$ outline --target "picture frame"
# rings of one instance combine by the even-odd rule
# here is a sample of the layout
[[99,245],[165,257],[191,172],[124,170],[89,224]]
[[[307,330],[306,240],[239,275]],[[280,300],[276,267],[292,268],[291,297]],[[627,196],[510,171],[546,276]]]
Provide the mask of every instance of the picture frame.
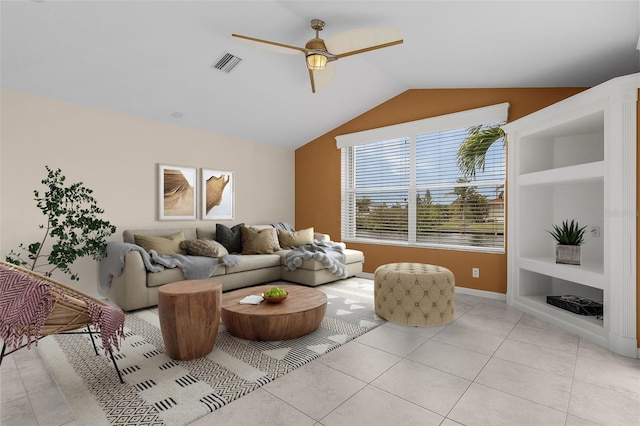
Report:
[[234,219],[234,172],[214,169],[206,169],[202,168],[200,175],[201,201],[201,219],[207,220]]
[[158,164],[158,214],[159,220],[195,220],[197,217],[197,168],[169,165]]

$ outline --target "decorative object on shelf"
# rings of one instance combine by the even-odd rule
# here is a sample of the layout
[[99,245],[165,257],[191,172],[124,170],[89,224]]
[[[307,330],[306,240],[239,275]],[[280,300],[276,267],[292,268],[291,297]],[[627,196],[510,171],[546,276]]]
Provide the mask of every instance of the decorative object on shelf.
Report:
[[568,220],[563,221],[561,226],[553,225],[553,231],[547,231],[555,238],[558,243],[556,246],[556,263],[577,265],[581,265],[581,249],[580,244],[582,244],[584,240],[584,234],[586,226],[580,228],[578,222],[572,219],[570,224]]
[[579,315],[589,316],[593,316],[598,319],[602,319],[603,311],[603,304],[600,302],[593,301],[589,299],[572,295],[565,295],[561,296],[547,296],[547,303]]
[[159,165],[159,183],[158,187],[159,191],[158,203],[159,215],[160,220],[196,220],[196,168],[164,165]]
[[201,202],[202,214],[201,219],[206,220],[233,219],[234,215],[233,200],[234,202],[233,179],[233,172],[216,170],[201,169],[201,189],[202,197]]
[[[88,256],[100,261],[106,248],[106,239],[116,231],[116,227],[109,222],[98,217],[105,212],[99,208],[91,190],[81,182],[66,185],[66,178],[62,173],[61,169],[53,170],[46,166],[47,178],[40,182],[47,187],[47,191],[41,196],[39,191],[35,190],[34,194],[37,205],[47,219],[46,224],[38,226],[45,231],[42,240],[27,245],[19,244],[20,251],[11,250],[5,258],[7,262],[41,273],[49,278],[56,269],[69,275],[71,280],[79,280],[78,275],[69,270],[75,259]],[[25,252],[27,253],[28,261],[20,256]],[[42,251],[45,247],[50,248],[48,254]]]

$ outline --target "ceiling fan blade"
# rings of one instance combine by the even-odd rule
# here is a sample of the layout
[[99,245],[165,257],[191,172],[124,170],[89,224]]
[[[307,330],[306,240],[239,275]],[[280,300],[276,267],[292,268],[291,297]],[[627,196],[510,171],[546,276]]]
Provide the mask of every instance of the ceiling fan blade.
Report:
[[324,70],[319,70],[315,71],[309,70],[310,76],[312,83],[312,91],[315,93],[325,90],[330,85],[334,78],[336,73],[335,62],[328,62]]
[[251,37],[237,34],[232,34],[232,37],[234,37],[253,42],[262,43],[273,47],[274,46],[278,48],[288,49],[290,50],[285,50],[279,49],[275,50],[282,53],[291,53],[291,50],[302,51],[300,52],[305,52],[305,48],[285,44]]
[[402,37],[400,31],[395,28],[362,28],[340,32],[328,37],[325,41],[328,51],[337,56],[343,55],[343,57],[367,51],[402,43]]
[[314,74],[312,70],[310,69],[308,69],[309,76],[311,85],[312,93],[316,93],[316,89],[315,85]]
[[390,42],[381,44],[360,49],[335,55],[337,59],[354,55],[370,51],[388,47],[404,43],[402,39]]

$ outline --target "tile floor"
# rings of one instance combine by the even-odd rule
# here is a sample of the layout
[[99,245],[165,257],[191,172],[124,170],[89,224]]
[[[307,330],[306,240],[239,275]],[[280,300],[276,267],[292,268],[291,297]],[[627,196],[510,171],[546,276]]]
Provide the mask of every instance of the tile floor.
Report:
[[[197,421],[192,425],[444,425],[640,425],[640,360],[622,357],[556,328],[508,306],[504,302],[458,293],[456,303],[456,320],[445,326],[425,328],[408,327],[387,323],[279,379]],[[36,350],[22,350],[8,357],[0,368],[1,425],[78,425]]]

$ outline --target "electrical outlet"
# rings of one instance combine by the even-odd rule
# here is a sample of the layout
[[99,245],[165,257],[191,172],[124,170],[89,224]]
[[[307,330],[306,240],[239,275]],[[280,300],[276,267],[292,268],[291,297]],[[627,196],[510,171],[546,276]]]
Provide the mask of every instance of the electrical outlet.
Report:
[[477,278],[479,278],[479,268],[472,268],[472,277]]
[[592,237],[599,238],[600,236],[600,226],[592,226],[590,229],[591,238]]

